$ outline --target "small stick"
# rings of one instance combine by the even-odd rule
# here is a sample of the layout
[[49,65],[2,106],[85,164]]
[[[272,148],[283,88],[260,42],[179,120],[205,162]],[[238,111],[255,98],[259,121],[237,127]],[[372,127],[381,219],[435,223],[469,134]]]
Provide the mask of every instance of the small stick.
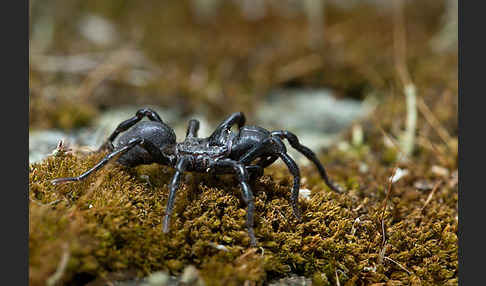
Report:
[[404,5],[403,0],[396,0],[394,3],[393,43],[393,51],[395,67],[399,82],[403,85],[403,91],[405,96],[407,113],[406,122],[406,128],[401,141],[401,145],[403,148],[407,157],[411,155],[414,149],[417,120],[416,88],[411,79],[411,77],[407,67],[407,44],[405,26]]
[[380,124],[378,127],[382,133],[384,137],[386,137],[392,144],[394,148],[398,151],[400,156],[399,158],[400,160],[403,156],[404,158],[404,153],[401,148],[399,143],[393,138],[390,135],[389,136]]
[[337,286],[340,286],[340,282],[338,274],[337,275],[337,270],[335,269],[336,283]]
[[383,237],[382,246],[384,246],[386,241],[386,237],[384,221],[385,211],[386,213],[387,202],[389,199],[392,189],[393,182],[393,178],[395,175],[397,168],[398,170],[398,165],[396,165],[393,170],[392,175],[389,179],[388,190],[383,204],[383,208],[381,218],[382,235]]
[[264,251],[265,251],[263,247],[259,247],[259,248],[262,252],[261,256],[263,257],[264,255]]
[[396,261],[390,258],[385,256],[384,259],[385,259],[394,263],[398,266],[403,270],[409,274],[409,275],[413,274],[403,266]]
[[133,53],[130,49],[126,48],[115,52],[109,56],[107,60],[99,65],[92,71],[88,74],[86,79],[84,80],[79,89],[79,97],[83,99],[87,99],[93,92],[95,88],[101,84],[104,80],[114,73],[119,71],[127,65],[130,58],[133,57]]
[[382,249],[379,253],[378,260],[378,264],[381,265],[382,265],[384,257],[385,257],[385,253],[388,247],[388,245],[384,245]]
[[[395,177],[396,172],[398,168],[398,164],[396,164],[392,173],[392,175],[389,179],[388,191],[387,191],[385,199],[383,205],[383,209],[381,217],[382,237],[383,237],[382,246],[383,247],[385,246],[386,240],[386,236],[384,219],[385,211],[386,213],[387,202],[391,194],[393,182],[393,178]],[[404,155],[400,147],[394,141],[384,130],[381,126],[378,126],[383,135],[383,136],[387,137],[396,149],[398,150],[400,158],[402,158]]]
[[423,208],[422,206],[421,212],[423,212],[425,208],[431,200],[434,194],[438,188],[443,182],[442,180],[441,180],[437,182],[434,186],[428,197],[425,202]]
[[61,278],[64,273],[66,267],[70,257],[70,253],[68,245],[66,244],[67,243],[63,244],[63,254],[61,260],[55,273],[48,278],[46,282],[46,285],[51,286],[55,285]]
[[423,99],[424,98],[418,97],[417,100],[419,110],[429,124],[434,129],[442,140],[443,140],[446,145],[446,146],[450,148],[450,143],[452,139],[447,130],[443,127],[439,121],[434,115]]
[[63,200],[61,199],[59,199],[45,204],[33,199],[29,196],[29,200],[34,203],[40,206],[48,206],[53,205]]
[[288,220],[282,213],[279,209],[276,209],[276,210],[281,217],[282,217],[284,221],[287,225],[288,226],[290,225]]
[[425,148],[426,148],[434,153],[440,162],[445,165],[446,163],[447,158],[445,158],[441,152],[436,146],[435,144],[430,141],[427,137],[422,136],[418,136],[417,139],[418,146],[419,145]]
[[250,249],[237,258],[235,260],[236,263],[240,262],[242,260],[246,257],[250,255],[255,253],[258,249],[259,248],[252,248]]

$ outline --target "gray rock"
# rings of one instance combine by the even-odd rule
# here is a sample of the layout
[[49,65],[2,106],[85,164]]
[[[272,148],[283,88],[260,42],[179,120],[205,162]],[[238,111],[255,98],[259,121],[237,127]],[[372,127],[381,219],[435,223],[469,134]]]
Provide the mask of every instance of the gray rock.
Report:
[[[371,105],[356,100],[346,99],[337,99],[332,95],[332,91],[327,89],[288,89],[273,91],[264,103],[256,110],[255,115],[247,119],[249,124],[256,124],[270,130],[284,129],[295,133],[301,142],[316,152],[321,148],[327,147],[338,139],[340,132],[347,129],[353,121],[369,113]],[[149,107],[155,110],[161,116],[162,120],[173,127],[179,141],[184,140],[188,121],[193,118],[200,120],[200,127],[199,136],[205,137],[210,135],[219,122],[209,122],[204,112],[190,116],[184,117],[178,108],[162,108],[155,106],[142,106],[134,105],[120,107],[106,111],[94,122],[94,126],[89,128],[83,128],[66,132],[55,130],[33,131],[29,133],[29,162],[33,163],[41,160],[53,152],[60,140],[64,140],[65,145],[69,147],[84,147],[90,150],[96,150],[116,128],[121,122],[131,117],[142,107]],[[290,147],[289,152],[297,161],[304,158]]]
[[105,112],[98,118],[94,122],[93,127],[76,129],[68,132],[57,130],[41,130],[29,132],[29,163],[41,161],[53,152],[60,140],[64,140],[65,145],[69,147],[83,147],[89,150],[95,150],[101,146],[107,138],[116,128],[121,122],[135,115],[136,111],[143,107],[149,107],[156,111],[161,117],[163,121],[173,127],[176,133],[178,140],[185,138],[186,130],[189,119],[196,118],[201,121],[199,136],[209,136],[215,126],[208,122],[202,114],[189,117],[181,117],[181,112],[175,108],[167,109],[149,105],[137,106],[133,106],[125,106],[109,110]]
[[[121,122],[133,116],[140,107],[138,106],[126,106],[104,112],[99,118],[95,120],[93,127],[76,129],[67,132],[55,129],[49,130],[38,130],[29,132],[29,163],[37,162],[42,160],[52,153],[55,149],[60,140],[64,140],[65,145],[69,147],[84,147],[87,149],[95,150],[104,143],[106,139],[116,128]],[[179,118],[180,116],[178,111],[173,109],[169,110],[153,106],[143,106],[149,107],[158,112],[162,119],[171,125],[176,122],[180,122]]]
[[99,147],[116,128],[122,121],[134,116],[137,110],[144,107],[149,107],[158,113],[162,120],[172,126],[180,120],[180,112],[175,109],[166,109],[155,106],[146,105],[142,106],[137,106],[125,106],[109,110],[105,112],[95,121],[94,128],[87,130],[81,130],[79,137],[79,143],[85,145]]
[[93,14],[87,14],[81,18],[78,27],[82,36],[95,44],[106,46],[114,43],[118,40],[119,36],[116,29],[115,25],[109,20],[101,16]]
[[[272,92],[264,103],[260,105],[255,115],[258,124],[270,130],[277,130],[284,129],[295,133],[303,144],[317,152],[321,148],[329,146],[338,139],[340,133],[350,127],[353,121],[363,117],[370,112],[373,105],[356,100],[350,99],[338,99],[333,96],[332,90],[328,89],[280,89]],[[297,153],[289,149],[290,154],[298,156]]]
[[311,286],[312,284],[312,280],[303,276],[292,275],[289,277],[283,278],[276,281],[269,282],[269,286]]
[[53,152],[56,148],[60,140],[64,139],[66,141],[74,141],[74,137],[64,132],[56,130],[45,130],[41,131],[35,131],[29,132],[29,163],[39,162]]

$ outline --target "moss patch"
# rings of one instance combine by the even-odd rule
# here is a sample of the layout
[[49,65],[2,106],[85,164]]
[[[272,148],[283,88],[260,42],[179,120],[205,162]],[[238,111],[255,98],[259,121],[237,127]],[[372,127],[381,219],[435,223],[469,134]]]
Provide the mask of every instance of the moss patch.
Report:
[[[457,186],[444,183],[422,211],[430,192],[418,191],[412,185],[417,178],[440,179],[426,165],[410,167],[410,175],[396,183],[385,216],[386,239],[384,248],[380,221],[382,213],[386,182],[390,169],[375,163],[373,173],[360,176],[356,162],[327,168],[337,181],[344,182],[349,190],[346,194],[338,194],[328,190],[311,167],[303,167],[304,186],[311,189],[311,197],[299,199],[304,219],[300,223],[294,220],[289,202],[291,182],[285,168],[277,166],[269,169],[268,175],[253,183],[256,200],[255,229],[259,248],[249,248],[249,239],[245,227],[246,209],[240,198],[240,192],[236,179],[231,176],[188,175],[177,194],[170,234],[162,234],[161,225],[168,193],[167,185],[173,172],[170,168],[152,165],[128,169],[116,164],[110,164],[83,182],[54,186],[48,181],[56,177],[77,175],[96,163],[105,154],[93,154],[82,156],[60,153],[30,167],[29,187],[30,203],[30,233],[29,242],[30,280],[32,285],[40,285],[55,272],[64,253],[69,252],[69,259],[61,279],[66,283],[82,275],[96,277],[107,277],[111,273],[131,272],[140,277],[161,269],[179,275],[186,265],[195,265],[208,285],[240,285],[247,280],[259,283],[291,274],[310,276],[318,284],[323,281],[346,283],[400,281],[410,283],[440,284],[457,282]],[[364,163],[371,158],[369,153],[361,158]]]

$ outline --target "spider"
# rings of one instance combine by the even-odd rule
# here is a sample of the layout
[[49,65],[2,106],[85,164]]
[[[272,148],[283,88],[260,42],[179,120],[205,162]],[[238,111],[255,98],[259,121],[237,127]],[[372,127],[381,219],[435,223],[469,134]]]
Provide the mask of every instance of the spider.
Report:
[[[99,150],[107,149],[111,152],[93,167],[84,173],[76,177],[57,178],[51,181],[53,185],[67,182],[80,181],[101,168],[113,157],[118,157],[117,162],[128,167],[132,167],[143,164],[157,163],[175,168],[175,173],[171,180],[169,187],[169,195],[162,227],[164,234],[169,231],[170,218],[173,210],[175,196],[179,186],[182,174],[187,171],[216,174],[236,174],[242,191],[242,197],[247,206],[246,222],[251,245],[256,246],[256,240],[253,229],[254,221],[254,198],[250,185],[250,179],[261,177],[264,169],[280,158],[285,163],[293,177],[293,185],[290,199],[294,216],[300,221],[301,216],[298,204],[298,198],[300,186],[300,171],[295,161],[288,155],[282,139],[287,139],[291,146],[301,153],[314,163],[323,179],[329,188],[337,192],[342,192],[341,188],[333,184],[328,177],[324,168],[313,151],[299,143],[298,138],[292,133],[284,130],[271,132],[261,127],[245,125],[246,118],[242,112],[233,113],[223,121],[209,137],[203,138],[198,138],[199,121],[194,119],[189,120],[185,141],[177,143],[175,133],[171,127],[164,123],[156,112],[148,108],[144,108],[137,111],[135,116],[122,122],[109,137]],[[231,131],[232,125],[238,125],[238,132]],[[115,147],[113,144],[118,135],[124,132],[118,139]],[[150,121],[140,121],[146,116]]]

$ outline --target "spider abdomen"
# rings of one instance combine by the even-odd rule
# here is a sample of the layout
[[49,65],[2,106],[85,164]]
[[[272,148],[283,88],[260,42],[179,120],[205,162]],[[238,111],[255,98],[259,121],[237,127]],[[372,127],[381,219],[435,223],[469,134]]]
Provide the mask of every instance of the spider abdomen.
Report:
[[[127,145],[129,141],[135,138],[142,138],[156,146],[165,146],[169,144],[176,144],[176,136],[172,128],[162,123],[154,121],[141,121],[135,125],[130,129],[121,135],[115,144],[117,148]],[[119,157],[118,162],[123,165],[130,166],[135,166],[143,164],[150,164],[156,162],[152,156],[141,146],[136,146]]]

